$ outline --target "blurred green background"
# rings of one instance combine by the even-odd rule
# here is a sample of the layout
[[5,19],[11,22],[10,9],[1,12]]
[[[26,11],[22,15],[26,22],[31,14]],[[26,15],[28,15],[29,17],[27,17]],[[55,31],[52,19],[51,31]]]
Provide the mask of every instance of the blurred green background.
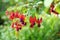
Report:
[[[58,17],[57,18],[54,14],[50,15],[49,8],[50,8],[50,4],[54,1],[54,3],[57,5],[55,9],[60,15],[60,0],[0,0],[0,40],[55,40],[60,40],[60,16]],[[11,26],[11,22],[5,14],[5,12],[6,10],[11,11],[12,10],[16,11],[17,10],[20,12],[28,15],[27,18],[26,22],[27,21],[29,20],[29,16],[32,15],[34,15],[35,14],[37,18],[42,17],[43,19],[43,21],[40,28],[38,28],[36,24],[34,27],[35,28],[30,29],[29,25],[30,25],[28,21],[27,24],[24,28],[21,28],[23,29],[18,32],[19,37],[18,35],[17,38],[19,39],[16,39],[15,32],[17,31],[13,29],[9,26]],[[28,4],[28,5],[27,6],[27,4]],[[32,8],[31,9],[31,7],[32,7]],[[31,13],[31,14],[30,15],[30,13]],[[38,30],[39,30],[39,31],[38,32]]]

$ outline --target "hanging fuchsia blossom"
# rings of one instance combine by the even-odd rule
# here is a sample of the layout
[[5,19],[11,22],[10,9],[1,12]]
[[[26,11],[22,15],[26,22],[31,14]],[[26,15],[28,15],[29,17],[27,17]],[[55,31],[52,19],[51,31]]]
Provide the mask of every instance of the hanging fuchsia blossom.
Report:
[[[9,19],[13,21],[14,21],[11,26],[14,30],[15,28],[17,32],[18,31],[22,29],[22,27],[26,25],[25,18],[27,17],[25,15],[21,14],[17,11],[16,12],[12,11],[10,12],[6,11],[6,15],[9,15]],[[42,22],[42,18],[41,18],[37,20],[35,15],[34,17],[32,16],[31,15],[29,19],[30,27],[33,28],[35,24],[39,25],[37,26],[40,27],[40,25]],[[16,19],[17,19],[17,20],[16,21]]]
[[9,19],[12,20],[16,17],[15,16],[14,12],[11,12],[10,15]]
[[36,21],[37,25],[38,23],[38,27],[40,27],[40,25],[42,22],[42,18],[41,18],[37,20]]
[[42,22],[42,18],[41,18],[37,20],[36,17],[33,17],[31,15],[29,20],[30,22],[30,27],[33,28],[33,27],[37,22],[38,27],[40,27],[40,25]]
[[16,29],[18,31],[22,29],[23,25],[23,24],[16,22],[14,23],[12,23],[11,27]]
[[21,14],[20,13],[19,19],[20,17],[20,22],[24,25],[26,25],[26,22],[24,22],[26,17],[25,15]]
[[30,22],[30,27],[33,28],[33,26],[34,26],[36,21],[36,17],[33,17],[31,15],[29,20]]
[[17,10],[15,13],[15,18],[19,18],[19,12]]
[[52,12],[57,15],[58,15],[58,11],[57,13],[54,9],[54,5],[53,2],[50,6],[50,14]]

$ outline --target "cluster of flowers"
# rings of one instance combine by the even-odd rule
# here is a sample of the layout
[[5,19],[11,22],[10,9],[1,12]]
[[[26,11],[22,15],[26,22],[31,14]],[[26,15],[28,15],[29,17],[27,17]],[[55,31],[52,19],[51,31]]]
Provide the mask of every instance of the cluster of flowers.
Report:
[[26,16],[22,14],[20,14],[17,10],[16,12],[12,11],[11,12],[7,11],[6,12],[7,17],[9,14],[9,19],[13,21],[14,19],[18,18],[20,20],[15,20],[17,21],[13,22],[11,26],[13,27],[11,28],[16,28],[17,31],[20,31],[18,30],[22,28],[22,26],[26,25],[26,22],[24,22]]
[[[6,12],[7,17],[9,14],[9,19],[12,20],[16,19],[17,18],[20,20],[16,20],[16,21],[12,23],[11,27],[14,28],[16,28],[17,32],[18,31],[21,29],[23,29],[21,28],[27,24],[27,23],[26,21],[25,23],[26,17],[24,14],[20,13],[17,11],[16,12],[12,11],[11,12],[7,11]],[[29,19],[30,27],[33,28],[35,24],[39,25],[37,26],[40,27],[40,25],[42,22],[42,18],[38,19],[37,20],[36,16],[32,17],[31,15]]]
[[42,18],[41,18],[37,20],[37,18],[35,17],[30,16],[30,20],[29,18],[30,23],[30,27],[33,27],[37,22],[38,27],[40,27],[40,25],[42,22]]

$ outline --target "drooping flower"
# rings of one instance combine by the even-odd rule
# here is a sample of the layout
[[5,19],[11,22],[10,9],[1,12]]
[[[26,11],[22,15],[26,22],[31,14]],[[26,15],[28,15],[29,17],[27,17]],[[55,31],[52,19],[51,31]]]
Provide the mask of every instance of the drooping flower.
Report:
[[13,29],[15,24],[13,23],[12,23],[11,26]]
[[15,13],[15,17],[18,18],[19,18],[19,12],[17,10]]
[[40,27],[40,25],[42,22],[42,18],[41,18],[37,20],[36,21],[37,25],[38,23],[38,27]]
[[58,15],[58,11],[57,13],[54,9],[54,4],[53,2],[50,6],[50,14],[52,12],[57,15]]
[[30,25],[31,29],[35,24],[36,20],[36,17],[34,17],[30,16],[29,22],[30,20]]
[[10,15],[9,19],[12,20],[16,17],[15,16],[14,12],[11,12]]
[[13,22],[15,23],[12,23],[11,27],[16,29],[16,31],[18,31],[22,29],[23,24],[17,22]]
[[26,25],[25,18],[26,16],[22,14],[18,17],[20,18],[20,22],[24,25]]
[[24,21],[25,19],[25,15],[22,14],[20,19]]
[[24,24],[18,23],[16,26],[16,30],[18,31],[22,29],[23,25]]

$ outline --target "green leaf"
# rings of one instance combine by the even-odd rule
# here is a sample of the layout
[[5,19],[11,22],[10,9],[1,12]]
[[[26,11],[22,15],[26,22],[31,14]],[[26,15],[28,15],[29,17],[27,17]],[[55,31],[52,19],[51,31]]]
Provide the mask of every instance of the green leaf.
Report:
[[55,7],[56,13],[57,11],[60,15],[60,4],[57,4],[56,9]]

